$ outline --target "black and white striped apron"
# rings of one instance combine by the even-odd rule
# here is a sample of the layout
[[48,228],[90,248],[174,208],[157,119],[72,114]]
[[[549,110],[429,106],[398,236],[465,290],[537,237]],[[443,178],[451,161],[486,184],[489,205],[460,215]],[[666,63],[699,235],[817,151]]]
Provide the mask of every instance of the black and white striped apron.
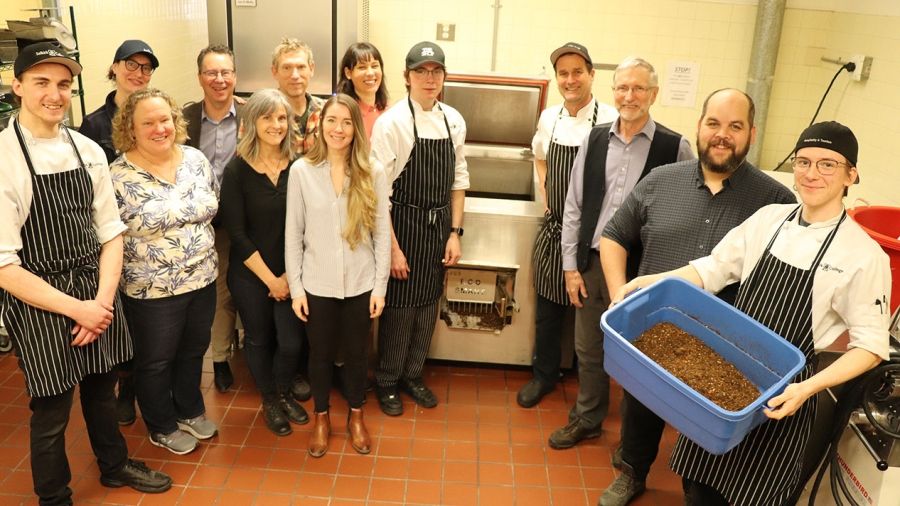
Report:
[[[36,275],[58,290],[80,300],[90,300],[96,298],[99,282],[98,264],[101,247],[92,224],[93,185],[79,152],[66,127],[61,125],[80,165],[72,170],[39,176],[35,171],[18,123],[14,121],[14,127],[26,163],[31,175],[33,194],[29,215],[21,230],[23,246],[19,254],[23,268]],[[117,296],[112,324],[95,342],[81,347],[71,346],[73,321],[64,315],[36,308],[4,292],[3,318],[13,342],[25,376],[27,389],[32,397],[53,396],[69,390],[88,374],[108,372],[116,364],[132,357],[132,345]]]
[[411,102],[408,98],[414,129],[414,145],[403,171],[393,184],[391,218],[398,244],[406,256],[410,271],[407,280],[389,279],[385,304],[395,307],[416,307],[432,303],[440,297],[444,283],[444,267],[442,263],[451,225],[451,190],[455,176],[456,157],[449,126],[445,114],[444,119],[447,135],[445,139],[427,139],[419,137],[415,123],[415,113]]
[[[794,415],[778,420],[768,420],[750,432],[740,444],[724,455],[712,455],[680,434],[669,464],[675,472],[686,478],[715,488],[733,505],[782,505],[799,481],[803,457],[816,414],[816,397],[812,396]],[[795,218],[801,207],[797,207],[785,220],[773,236],[748,278],[740,286],[735,306],[796,346],[807,356],[806,365],[793,382],[805,381],[815,373],[814,344],[812,330],[812,301],[815,273],[821,260],[846,216],[845,212],[823,243],[808,270],[794,267],[778,259],[769,252],[783,224]]]
[[[562,264],[561,241],[562,219],[572,166],[580,146],[568,146],[557,143],[554,138],[557,125],[562,117],[563,108],[562,106],[552,129],[546,159],[547,169],[545,187],[547,211],[545,212],[544,221],[536,237],[533,254],[534,285],[537,294],[557,304],[568,305],[569,299],[566,292]],[[591,129],[596,123],[599,104],[596,100],[590,124]]]

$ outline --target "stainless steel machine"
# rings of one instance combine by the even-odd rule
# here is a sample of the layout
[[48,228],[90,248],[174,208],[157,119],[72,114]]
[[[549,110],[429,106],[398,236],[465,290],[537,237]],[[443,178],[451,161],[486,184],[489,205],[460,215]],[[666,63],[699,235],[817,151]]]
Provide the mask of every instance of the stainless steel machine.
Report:
[[[429,354],[433,358],[464,361],[526,365],[531,363],[534,334],[535,294],[533,284],[531,262],[534,241],[543,218],[544,204],[540,200],[530,147],[540,113],[546,104],[548,80],[544,78],[531,78],[467,75],[449,75],[446,80],[442,101],[459,110],[467,122],[466,158],[468,162],[471,187],[467,191],[462,242],[463,256],[459,266],[448,269],[445,293],[441,303],[440,317]],[[572,338],[569,332],[563,355],[571,359]]]

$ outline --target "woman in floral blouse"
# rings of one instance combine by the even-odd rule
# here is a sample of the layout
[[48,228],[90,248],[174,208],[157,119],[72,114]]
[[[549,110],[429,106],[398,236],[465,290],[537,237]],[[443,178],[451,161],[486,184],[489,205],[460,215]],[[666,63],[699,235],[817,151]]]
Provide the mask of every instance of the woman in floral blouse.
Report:
[[202,360],[209,343],[216,298],[217,256],[214,246],[214,232],[211,222],[218,209],[218,184],[209,163],[200,151],[180,144],[186,139],[186,124],[177,105],[169,95],[155,88],[133,93],[116,114],[113,123],[113,142],[122,155],[109,167],[122,219],[126,225],[123,270],[120,284],[124,309],[133,340],[137,398],[152,443],[178,454],[185,454],[196,448],[199,439],[209,439],[217,433],[217,426],[205,417],[205,405],[200,389]]

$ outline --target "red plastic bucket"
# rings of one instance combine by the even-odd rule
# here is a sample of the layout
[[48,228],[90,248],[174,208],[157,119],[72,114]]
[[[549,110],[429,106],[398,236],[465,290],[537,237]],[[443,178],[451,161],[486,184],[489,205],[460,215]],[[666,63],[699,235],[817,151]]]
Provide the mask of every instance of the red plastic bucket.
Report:
[[892,279],[891,302],[891,315],[900,304],[900,239],[900,208],[883,206],[864,206],[847,210],[850,217],[855,221],[880,245],[889,256]]

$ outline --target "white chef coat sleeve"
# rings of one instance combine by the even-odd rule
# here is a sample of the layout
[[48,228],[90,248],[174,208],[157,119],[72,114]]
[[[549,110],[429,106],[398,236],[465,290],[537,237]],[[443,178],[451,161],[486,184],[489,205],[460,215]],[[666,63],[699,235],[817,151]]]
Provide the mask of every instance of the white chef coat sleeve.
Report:
[[[854,271],[845,288],[836,290],[832,299],[832,309],[839,314],[849,329],[849,339],[848,348],[862,348],[880,357],[884,360],[888,360],[888,330],[890,323],[890,293],[891,289],[889,257],[882,251],[875,251],[873,255],[868,255],[865,261]],[[859,251],[847,251],[847,255],[860,255]]]
[[546,160],[551,132],[548,119],[552,116],[550,107],[541,113],[536,131],[532,141],[532,149],[535,159],[540,160]]
[[465,156],[466,124],[462,116],[457,113],[453,115],[454,117],[453,121],[456,125],[451,124],[451,137],[455,152],[456,163],[454,169],[454,181],[450,190],[464,190],[470,187],[468,168]]
[[95,153],[90,154],[94,161],[90,163],[89,173],[91,177],[94,195],[92,207],[93,226],[99,242],[103,244],[123,233],[128,228],[121,220],[108,166],[103,152],[98,146]]
[[378,162],[382,168],[386,176],[389,188],[399,175],[402,166],[398,166],[398,154],[400,150],[398,135],[389,112],[376,119],[371,138],[371,154]]
[[21,261],[17,252],[22,249],[21,228],[27,215],[22,211],[22,203],[10,177],[9,170],[0,171],[0,267],[7,265],[20,265]]

